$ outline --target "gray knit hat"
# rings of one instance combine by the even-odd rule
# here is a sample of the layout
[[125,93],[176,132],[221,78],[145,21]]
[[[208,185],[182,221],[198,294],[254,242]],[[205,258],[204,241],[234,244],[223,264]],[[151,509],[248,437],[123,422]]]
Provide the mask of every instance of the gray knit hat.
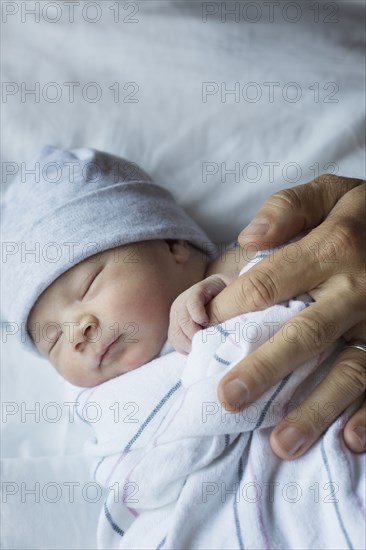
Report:
[[59,276],[76,264],[97,253],[122,245],[146,240],[161,239],[183,239],[198,247],[212,257],[216,255],[215,247],[208,237],[174,200],[168,191],[153,183],[150,177],[136,164],[110,154],[87,148],[65,150],[46,145],[24,170],[24,162],[20,168],[20,174],[4,195],[1,206],[2,220],[2,312],[5,319],[15,326],[7,332],[16,334],[27,349],[39,354],[25,327],[32,307],[43,291]]

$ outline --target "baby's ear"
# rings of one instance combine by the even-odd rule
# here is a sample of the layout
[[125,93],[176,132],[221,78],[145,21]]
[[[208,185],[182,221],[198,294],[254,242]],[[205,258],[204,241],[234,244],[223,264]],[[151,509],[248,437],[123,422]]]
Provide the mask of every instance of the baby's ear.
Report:
[[168,239],[170,240],[166,240],[170,252],[174,257],[177,263],[183,264],[187,262],[191,257],[192,251],[190,244],[186,241],[182,240],[174,240]]

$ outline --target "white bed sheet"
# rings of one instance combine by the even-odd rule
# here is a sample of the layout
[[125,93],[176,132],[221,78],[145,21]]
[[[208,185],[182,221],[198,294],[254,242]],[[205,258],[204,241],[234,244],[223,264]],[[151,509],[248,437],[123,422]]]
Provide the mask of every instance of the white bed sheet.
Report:
[[[314,23],[314,12],[301,1],[302,18],[295,24],[278,15],[270,23],[264,3],[258,2],[262,15],[257,23],[229,19],[223,24],[217,15],[203,22],[201,2],[137,2],[136,23],[113,23],[112,2],[98,2],[103,15],[97,23],[89,23],[76,14],[74,23],[68,23],[66,9],[58,23],[34,22],[29,15],[22,24],[20,11],[2,24],[2,80],[31,88],[38,81],[42,91],[49,82],[56,82],[64,94],[59,102],[26,100],[22,103],[19,93],[9,97],[2,104],[2,163],[27,161],[45,143],[66,147],[89,146],[112,152],[138,162],[161,184],[169,189],[216,242],[231,242],[268,195],[274,191],[313,179],[317,165],[321,173],[333,169],[344,176],[365,177],[364,137],[365,93],[363,2],[339,2],[338,23],[323,22],[328,13],[320,4],[320,23]],[[29,548],[94,548],[96,519],[103,498],[93,500],[87,461],[82,452],[83,441],[91,434],[83,424],[69,422],[63,383],[46,361],[40,361],[19,349],[10,336],[6,341],[3,333],[1,374],[3,409],[2,427],[2,479],[7,496],[7,505],[3,504],[2,547],[10,549]],[[202,102],[202,82],[214,82],[232,89],[238,81],[241,90],[249,81],[261,85],[263,98],[256,103],[243,100],[236,102],[232,94],[222,103],[219,93]],[[138,83],[137,103],[115,102],[109,88],[117,81],[121,89],[126,82]],[[100,101],[93,103],[83,100],[78,90],[89,82],[97,82],[103,92]],[[292,81],[302,87],[302,99],[295,103],[281,101],[283,88]],[[238,163],[240,170],[247,170],[247,181],[222,173],[221,162],[230,170]],[[74,103],[67,101],[65,82],[80,82]],[[332,81],[339,87],[332,103],[323,101],[334,88],[323,88]],[[265,82],[277,82],[274,103],[268,101],[268,87]],[[203,163],[210,163],[218,172],[203,179]],[[29,414],[22,418],[21,412],[39,406],[39,419]],[[40,500],[24,491],[34,487],[39,482]],[[320,102],[314,102],[314,91],[308,88],[317,82],[319,86]],[[122,16],[132,12],[125,2],[120,2]],[[55,423],[49,420],[61,411],[63,417]],[[70,498],[71,484],[75,482],[74,501]],[[274,178],[270,177],[269,164],[274,162]],[[3,174],[3,188],[12,180]],[[57,502],[49,501],[62,494]]]

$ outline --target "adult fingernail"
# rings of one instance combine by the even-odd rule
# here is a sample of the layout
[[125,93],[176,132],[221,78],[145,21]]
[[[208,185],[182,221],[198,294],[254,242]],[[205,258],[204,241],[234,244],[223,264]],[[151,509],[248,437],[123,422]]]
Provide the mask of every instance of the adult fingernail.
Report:
[[359,442],[359,448],[361,452],[365,450],[366,448],[366,428],[362,426],[357,426],[354,430],[355,433]]
[[277,441],[285,452],[291,456],[296,455],[305,444],[306,440],[305,436],[298,430],[294,426],[289,426],[280,431],[277,435]]
[[236,378],[227,382],[223,387],[224,398],[226,403],[233,408],[237,408],[242,406],[248,399],[248,390],[246,385],[240,379]]
[[253,236],[264,235],[268,232],[269,228],[270,227],[267,219],[265,218],[254,218],[250,224],[240,233],[239,237],[245,237],[253,235]]

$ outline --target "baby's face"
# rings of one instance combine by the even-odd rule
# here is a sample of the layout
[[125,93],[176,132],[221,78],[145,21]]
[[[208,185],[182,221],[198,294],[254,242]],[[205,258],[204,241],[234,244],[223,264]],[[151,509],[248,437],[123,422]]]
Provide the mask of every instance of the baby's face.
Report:
[[74,385],[87,387],[96,385],[134,369],[151,360],[158,355],[167,337],[170,306],[177,296],[202,276],[188,270],[191,247],[183,241],[164,241],[158,240],[123,246],[105,251],[87,259],[76,265],[56,279],[42,294],[29,315],[28,328],[33,335],[38,322],[40,341],[36,343],[37,347],[49,360],[63,377]]

